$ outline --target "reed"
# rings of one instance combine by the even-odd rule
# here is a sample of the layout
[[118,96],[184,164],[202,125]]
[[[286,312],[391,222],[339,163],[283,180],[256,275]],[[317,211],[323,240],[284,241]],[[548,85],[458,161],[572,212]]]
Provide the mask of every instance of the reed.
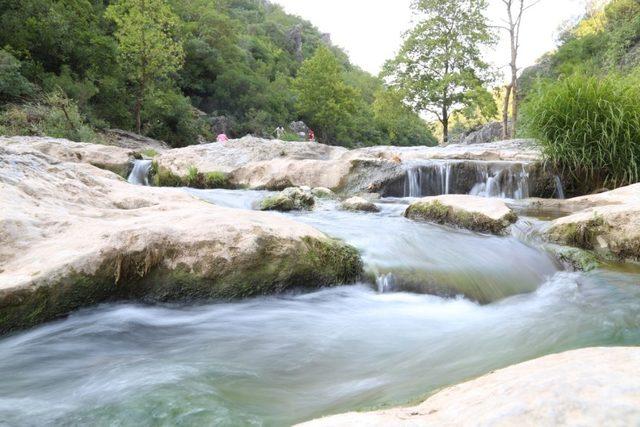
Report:
[[640,79],[637,74],[628,76],[612,75],[601,77],[581,75],[577,74],[560,80],[539,82],[523,103],[521,111],[521,131],[524,136],[535,138],[539,141],[546,159],[558,169],[565,179],[571,181],[585,192],[589,189],[610,188],[631,184],[640,181]]

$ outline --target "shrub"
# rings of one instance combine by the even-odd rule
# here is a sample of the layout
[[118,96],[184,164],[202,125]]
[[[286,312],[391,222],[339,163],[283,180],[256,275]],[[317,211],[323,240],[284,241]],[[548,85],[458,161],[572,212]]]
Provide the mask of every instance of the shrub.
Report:
[[229,184],[227,175],[221,172],[208,172],[205,177],[205,182],[206,188],[212,189],[219,188],[227,188]]
[[521,131],[524,136],[538,139],[546,159],[558,168],[562,175],[583,192],[609,186],[620,186],[638,182],[640,178],[640,83],[638,76],[625,76],[612,75],[602,78],[579,75],[574,75],[559,81],[538,82],[523,104],[522,109]]
[[100,143],[104,142],[102,138],[96,134],[92,127],[85,122],[84,117],[80,114],[77,104],[72,100],[66,97],[62,91],[55,91],[42,97],[40,101],[17,105],[9,105],[0,115],[0,132],[6,135],[23,135],[46,136],[58,138],[64,138],[75,141]]

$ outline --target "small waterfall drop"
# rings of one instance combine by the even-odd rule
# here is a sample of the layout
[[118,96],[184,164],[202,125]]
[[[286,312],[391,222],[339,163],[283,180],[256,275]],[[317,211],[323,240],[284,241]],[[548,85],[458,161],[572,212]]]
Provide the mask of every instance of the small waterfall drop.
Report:
[[133,168],[128,178],[128,182],[132,184],[137,185],[149,186],[149,175],[151,168],[152,164],[152,160],[135,160]]
[[382,274],[377,276],[376,281],[377,289],[379,293],[386,293],[395,291],[396,288],[395,283],[395,277],[391,272],[386,274]]
[[558,175],[554,175],[554,179],[556,187],[556,197],[559,199],[566,199],[565,195],[564,190],[561,179]]
[[453,194],[467,194],[485,197],[496,197],[518,199],[530,197],[529,182],[529,172],[526,164],[517,162],[450,161],[445,160],[443,161],[431,161],[419,164],[409,165],[406,170],[403,193],[403,197],[420,197]]

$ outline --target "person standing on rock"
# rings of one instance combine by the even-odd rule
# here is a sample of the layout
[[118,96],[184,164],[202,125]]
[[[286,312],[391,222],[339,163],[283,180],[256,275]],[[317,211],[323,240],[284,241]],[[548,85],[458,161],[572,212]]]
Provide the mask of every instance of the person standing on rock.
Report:
[[315,142],[315,136],[314,131],[310,129],[308,134],[308,138],[310,142]]
[[275,129],[276,137],[278,140],[282,140],[282,138],[284,134],[284,129],[282,126],[280,126]]
[[218,135],[216,141],[219,142],[227,142],[229,139],[225,133],[222,133]]

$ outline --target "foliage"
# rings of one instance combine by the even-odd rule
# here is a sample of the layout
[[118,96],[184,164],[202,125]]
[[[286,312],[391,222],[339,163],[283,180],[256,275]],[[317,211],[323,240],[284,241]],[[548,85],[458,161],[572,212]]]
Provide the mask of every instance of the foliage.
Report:
[[407,100],[416,111],[426,112],[438,118],[443,128],[444,142],[448,140],[449,118],[452,112],[463,110],[472,106],[495,108],[490,94],[486,95],[482,85],[489,79],[485,72],[489,67],[481,57],[481,46],[493,43],[493,37],[483,14],[487,6],[486,0],[472,0],[461,2],[454,0],[413,0],[412,6],[418,21],[414,28],[408,32],[403,45],[397,57],[386,65],[386,74],[395,86],[399,87],[405,95]]
[[33,85],[22,75],[21,71],[22,63],[10,53],[5,50],[0,50],[0,102],[14,101],[22,97],[27,96],[33,93],[34,89]]
[[79,111],[77,104],[68,98],[60,91],[49,93],[39,101],[20,105],[8,105],[6,109],[0,113],[0,134],[9,135],[47,135],[53,137],[69,139],[75,141],[81,141],[99,143],[104,142],[85,121]]
[[153,85],[154,81],[167,77],[171,73],[176,72],[182,65],[184,54],[182,45],[175,40],[179,19],[172,11],[164,0],[118,0],[106,9],[105,16],[116,24],[115,38],[118,42],[118,50],[120,63],[127,75],[129,80],[135,85],[136,98],[135,113],[137,133],[141,133],[141,111],[148,87]]
[[[350,64],[346,54],[323,38],[322,34],[308,22],[287,14],[278,5],[260,0],[118,0],[104,1],[82,0],[0,0],[0,81],[0,102],[25,102],[30,105],[42,104],[42,95],[60,90],[75,103],[86,124],[99,128],[109,127],[136,130],[138,118],[142,132],[177,146],[197,143],[201,139],[212,139],[212,124],[220,117],[228,125],[225,131],[232,137],[248,134],[272,136],[275,128],[300,119],[305,115],[320,117],[327,111],[297,110],[294,83],[305,60],[310,58],[322,47],[333,55],[338,66],[343,89],[353,95],[334,108],[339,112],[350,111],[330,132],[345,145],[414,142],[419,143],[428,137],[394,140],[377,121],[372,107],[376,94],[383,86],[382,81]],[[416,120],[416,114],[407,112],[410,117],[396,116],[403,122]]]
[[572,183],[581,187],[582,192],[609,186],[617,186],[638,182],[640,178],[640,105],[640,78],[637,74],[625,77],[614,75],[603,77],[587,76],[578,74],[559,81],[540,82],[528,96],[522,110],[523,132],[527,135],[538,139],[548,160],[557,166]]
[[437,141],[425,121],[412,111],[404,102],[402,93],[394,89],[379,89],[376,94],[373,104],[374,117],[377,124],[383,133],[388,136],[388,140],[393,141],[395,145],[403,146],[420,145],[437,145]]
[[523,97],[534,86],[537,78],[557,78],[571,75],[577,73],[603,75],[612,72],[637,68],[640,64],[640,3],[636,0],[611,0],[602,10],[589,14],[560,35],[560,45],[556,52],[546,55],[538,61],[537,65],[524,70],[520,79],[520,85],[523,90]]
[[333,53],[328,48],[322,47],[317,50],[314,56],[303,63],[294,84],[294,89],[297,97],[296,106],[301,115],[310,127],[315,130],[321,142],[337,143],[344,139],[348,128],[351,124],[356,107],[353,101],[357,94],[354,88],[346,84],[339,62]]

